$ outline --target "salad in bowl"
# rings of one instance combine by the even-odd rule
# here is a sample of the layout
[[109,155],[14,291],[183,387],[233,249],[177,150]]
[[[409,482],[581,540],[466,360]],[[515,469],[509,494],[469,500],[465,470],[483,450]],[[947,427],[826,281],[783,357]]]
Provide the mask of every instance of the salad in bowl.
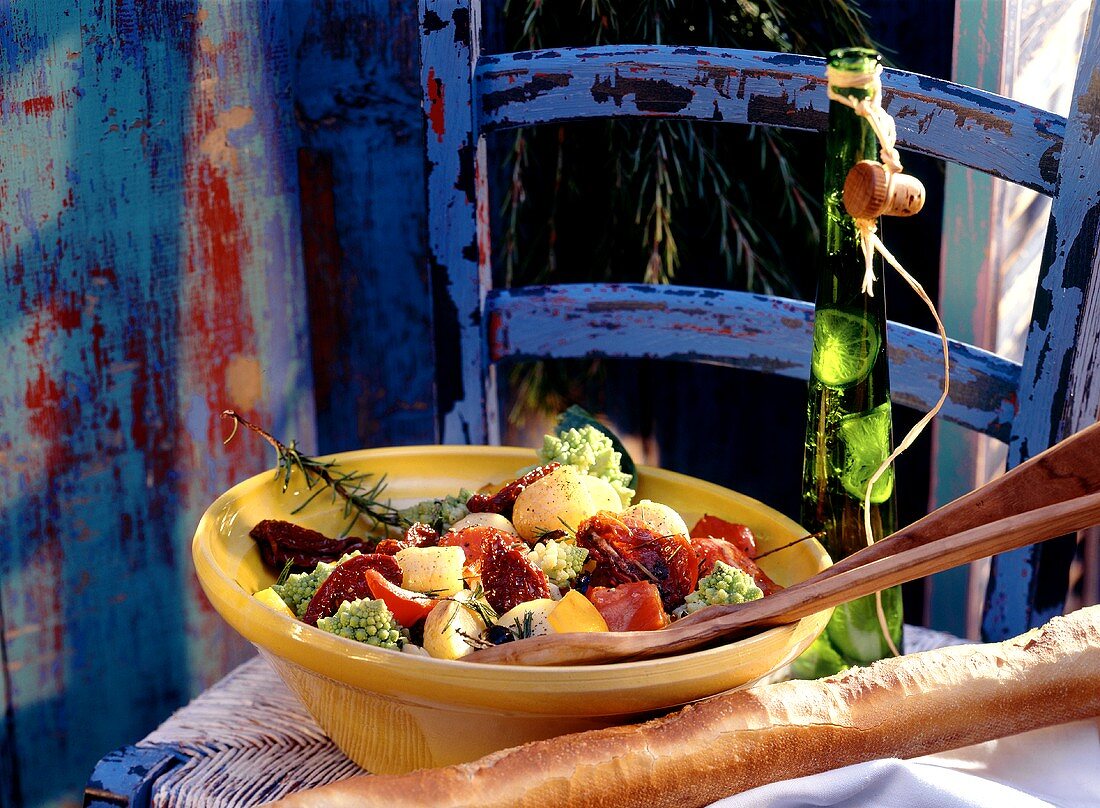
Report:
[[517,470],[514,478],[474,493],[466,489],[399,508],[379,504],[376,490],[365,513],[376,529],[361,537],[330,537],[289,520],[264,519],[249,531],[269,567],[283,571],[277,583],[254,593],[267,606],[337,636],[382,648],[450,660],[462,659],[473,650],[550,633],[660,630],[680,617],[711,605],[743,602],[759,598],[780,588],[755,561],[757,543],[751,528],[707,513],[690,528],[681,514],[667,504],[635,497],[633,464],[614,436],[590,417],[575,410],[565,413],[555,433],[546,435],[535,466]]

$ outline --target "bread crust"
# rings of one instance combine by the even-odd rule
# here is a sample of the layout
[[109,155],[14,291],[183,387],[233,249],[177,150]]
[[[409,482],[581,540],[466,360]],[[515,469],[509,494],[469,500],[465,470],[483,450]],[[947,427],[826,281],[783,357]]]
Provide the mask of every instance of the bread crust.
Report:
[[1100,715],[1100,605],[1052,620],[1043,627],[1002,643],[950,647],[886,660],[823,680],[782,682],[718,696],[644,724],[581,733],[500,751],[470,763],[400,775],[358,777],[288,796],[276,804],[283,807],[341,808],[345,806],[451,806],[535,808],[539,806],[704,806],[721,798],[774,781],[808,775],[876,758],[908,758],[952,749],[1050,725]]

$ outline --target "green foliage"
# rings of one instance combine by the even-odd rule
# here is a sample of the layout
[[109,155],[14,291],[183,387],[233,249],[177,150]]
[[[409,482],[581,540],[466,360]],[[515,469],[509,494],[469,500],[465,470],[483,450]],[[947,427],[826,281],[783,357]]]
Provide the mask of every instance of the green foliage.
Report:
[[689,614],[709,605],[730,604],[741,603],[762,598],[763,594],[751,576],[740,569],[729,565],[719,560],[715,564],[713,571],[707,576],[698,581],[696,591],[686,596],[683,612]]
[[385,648],[399,649],[404,639],[401,632],[401,628],[382,600],[359,599],[342,602],[336,613],[329,617],[320,618],[317,623],[318,628],[345,638]]
[[[600,281],[650,282],[737,288],[797,295],[813,280],[807,269],[816,256],[818,203],[822,170],[820,154],[793,146],[800,137],[763,128],[661,120],[612,119],[515,130],[507,148],[498,285]],[[523,49],[612,44],[703,45],[824,55],[833,46],[871,45],[855,0],[583,0],[571,3],[540,0],[506,0],[505,46]],[[518,407],[510,415],[517,421],[524,406],[550,412],[583,395],[583,378],[599,374],[589,362],[583,366],[540,363],[517,365],[512,377]]]
[[588,550],[570,542],[548,539],[536,543],[528,553],[528,558],[543,570],[551,583],[559,587],[570,586],[580,574],[589,554]]

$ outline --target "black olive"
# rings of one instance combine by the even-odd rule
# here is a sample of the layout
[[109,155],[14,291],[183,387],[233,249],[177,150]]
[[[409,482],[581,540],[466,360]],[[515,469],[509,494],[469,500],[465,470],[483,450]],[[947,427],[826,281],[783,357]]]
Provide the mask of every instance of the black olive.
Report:
[[506,627],[502,625],[493,625],[488,630],[486,637],[487,640],[494,645],[499,645],[516,640],[514,633]]
[[585,594],[590,586],[591,574],[589,573],[582,573],[572,587],[581,594]]

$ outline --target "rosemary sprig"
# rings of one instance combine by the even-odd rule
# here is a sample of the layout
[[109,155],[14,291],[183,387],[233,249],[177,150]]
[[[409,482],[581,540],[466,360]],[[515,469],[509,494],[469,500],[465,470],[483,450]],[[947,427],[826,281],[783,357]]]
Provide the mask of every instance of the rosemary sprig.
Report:
[[285,564],[276,581],[275,585],[280,586],[285,584],[293,570],[294,563],[294,559],[288,559]]
[[338,497],[344,500],[344,517],[352,517],[343,535],[348,532],[360,516],[368,518],[374,526],[408,527],[399,511],[380,499],[385,483],[384,476],[367,487],[366,482],[374,475],[368,473],[342,470],[333,461],[321,461],[300,452],[292,440],[288,446],[257,425],[252,423],[232,410],[224,410],[221,417],[233,419],[234,431],[223,441],[226,445],[233,439],[240,425],[259,435],[277,451],[276,479],[282,478],[282,490],[285,494],[295,470],[302,474],[308,490],[314,492],[291,513],[297,514],[307,506],[324,490],[330,490],[334,502]]

